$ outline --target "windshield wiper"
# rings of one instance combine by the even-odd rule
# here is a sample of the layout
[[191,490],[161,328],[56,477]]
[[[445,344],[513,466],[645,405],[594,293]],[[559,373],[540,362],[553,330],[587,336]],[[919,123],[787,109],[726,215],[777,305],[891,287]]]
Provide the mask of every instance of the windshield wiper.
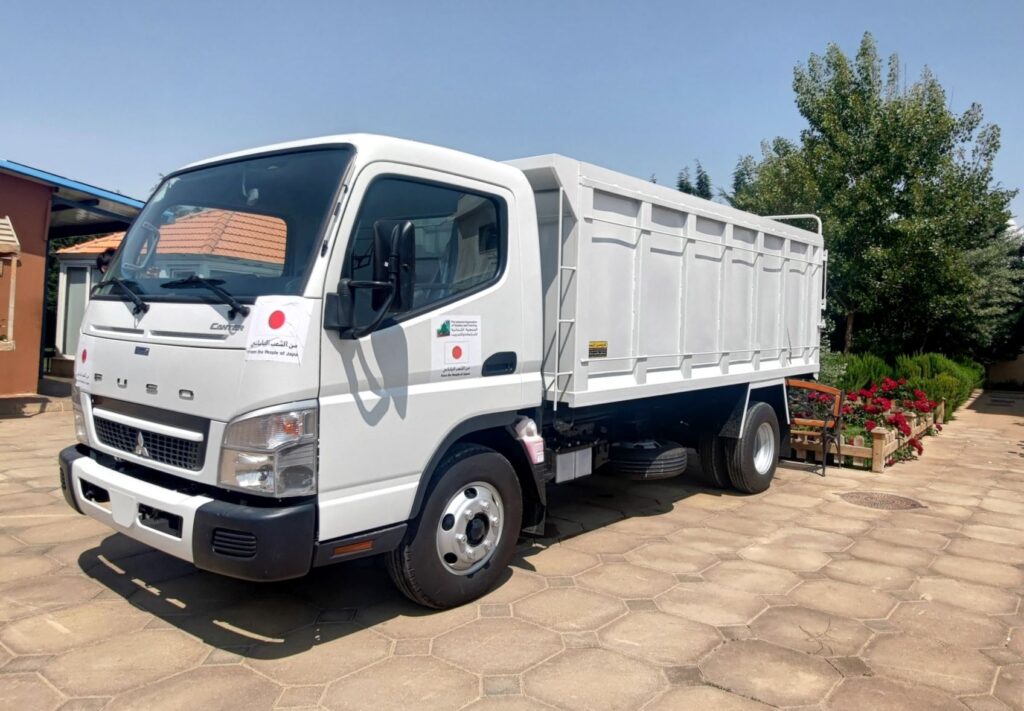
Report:
[[141,293],[136,282],[115,277],[111,277],[104,280],[98,284],[93,289],[94,291],[108,284],[119,287],[133,304],[132,314],[135,315],[148,312],[150,305],[141,298]]
[[234,319],[237,314],[248,315],[250,311],[249,307],[243,304],[227,291],[219,286],[224,280],[209,279],[192,273],[187,278],[166,282],[159,285],[163,288],[205,288],[219,297],[222,302],[230,306],[228,314],[230,319]]

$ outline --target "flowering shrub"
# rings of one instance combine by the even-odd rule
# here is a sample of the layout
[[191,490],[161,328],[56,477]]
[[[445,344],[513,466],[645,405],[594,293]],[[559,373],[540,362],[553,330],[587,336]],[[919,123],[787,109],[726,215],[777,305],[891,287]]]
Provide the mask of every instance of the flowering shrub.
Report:
[[[842,433],[844,442],[851,443],[856,436],[862,435],[870,438],[870,433],[880,426],[896,431],[900,445],[887,461],[888,464],[915,458],[923,452],[923,445],[919,438],[912,437],[912,420],[918,416],[934,412],[937,405],[923,389],[911,387],[905,378],[894,379],[884,376],[880,383],[871,383],[868,387],[846,393],[841,407],[842,417]],[[795,388],[789,388],[789,404],[791,417],[828,421],[833,418],[834,398],[828,394]],[[941,424],[935,423],[924,434],[929,435],[941,430]]]

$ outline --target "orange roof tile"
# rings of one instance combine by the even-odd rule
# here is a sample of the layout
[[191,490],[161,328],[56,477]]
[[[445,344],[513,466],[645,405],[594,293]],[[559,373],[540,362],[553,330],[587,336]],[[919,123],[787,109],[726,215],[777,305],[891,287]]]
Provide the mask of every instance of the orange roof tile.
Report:
[[[161,227],[157,252],[165,254],[209,254],[283,264],[285,255],[286,225],[280,218],[216,209],[208,209],[201,212],[179,218],[176,222]],[[118,232],[56,251],[62,255],[99,255],[110,247],[117,248],[126,233]]]

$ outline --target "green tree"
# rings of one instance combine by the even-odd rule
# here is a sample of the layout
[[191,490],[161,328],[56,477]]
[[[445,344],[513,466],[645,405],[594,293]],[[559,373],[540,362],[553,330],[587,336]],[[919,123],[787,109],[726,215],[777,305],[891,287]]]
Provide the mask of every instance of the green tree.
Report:
[[889,354],[929,350],[985,356],[1009,339],[1022,303],[1021,236],[1007,229],[1009,202],[1015,193],[993,182],[992,164],[999,147],[999,128],[983,124],[982,108],[975,104],[959,115],[951,110],[939,81],[926,69],[912,86],[902,88],[898,56],[889,58],[885,79],[872,35],[865,34],[855,58],[848,57],[834,44],[794,70],[796,105],[807,123],[797,143],[780,137],[762,144],[762,158],[742,157],[734,171],[732,193],[723,195],[732,205],[761,214],[812,212],[822,216],[829,253],[829,306],[837,322],[836,340],[846,352],[854,348]]
[[696,162],[696,178],[694,194],[702,198],[710,200],[713,196],[711,180],[708,174],[698,159]]
[[689,169],[685,167],[678,174],[676,187],[679,191],[690,194],[695,194],[695,187],[691,178]]

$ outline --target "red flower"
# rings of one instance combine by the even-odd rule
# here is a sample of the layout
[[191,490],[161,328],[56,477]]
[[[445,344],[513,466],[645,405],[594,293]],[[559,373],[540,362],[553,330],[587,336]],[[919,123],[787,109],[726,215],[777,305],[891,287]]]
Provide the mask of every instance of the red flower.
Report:
[[886,462],[886,466],[891,466],[895,463],[895,459],[893,458],[889,458]]
[[865,420],[865,427],[868,432],[872,432],[877,426],[877,423],[873,420]]
[[847,415],[849,415],[853,413],[853,408],[849,405],[843,405],[842,410],[842,414]]
[[898,386],[897,382],[888,377],[883,378],[882,387],[883,392],[890,392],[896,389]]
[[905,378],[900,378],[897,382],[900,386],[904,385],[907,383],[907,379]]
[[881,413],[892,409],[892,400],[888,399],[884,397],[874,397],[874,403],[879,406]]
[[853,402],[857,401],[858,395],[858,393],[852,391],[847,393],[847,400],[851,402]]
[[869,404],[864,406],[864,411],[869,414],[876,414],[882,412],[882,410],[876,406],[871,404]]
[[909,440],[909,444],[915,449],[918,455],[923,454],[923,446],[921,442],[917,438],[913,438]]
[[937,423],[936,422],[935,426],[937,430],[941,432],[943,428],[941,424]]
[[812,391],[808,393],[807,398],[810,401],[816,401],[818,398],[818,393],[813,391]]
[[914,389],[914,396],[919,400],[927,400],[927,394],[923,391],[919,389]]

